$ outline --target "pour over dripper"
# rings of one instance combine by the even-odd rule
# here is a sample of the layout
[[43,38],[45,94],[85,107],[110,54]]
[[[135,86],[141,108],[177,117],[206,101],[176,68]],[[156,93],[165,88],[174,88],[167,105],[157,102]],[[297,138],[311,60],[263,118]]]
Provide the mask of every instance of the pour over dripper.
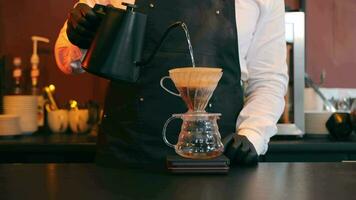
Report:
[[[166,122],[163,129],[162,134],[164,142],[169,146],[175,149],[176,153],[186,158],[199,159],[208,159],[216,157],[222,154],[224,148],[221,142],[221,137],[218,128],[217,121],[221,115],[220,113],[208,113],[204,111],[218,83],[222,76],[222,68],[196,67],[185,67],[183,68],[176,68],[168,71],[170,76],[163,77],[160,83],[162,88],[173,95],[180,96],[185,102],[189,110],[184,114],[173,114]],[[179,135],[178,143],[174,145],[169,142],[166,137],[166,131],[168,124],[174,119],[179,119],[183,120],[181,131]],[[179,92],[178,94],[171,91],[164,86],[163,81],[169,77],[174,82],[175,86]]]
[[[161,78],[161,87],[170,93],[174,95],[179,96],[183,99],[186,104],[188,108],[188,112],[205,112],[205,109],[218,83],[222,76],[222,68],[194,67],[185,67],[183,68],[176,68],[168,71],[170,76]],[[170,78],[174,82],[175,86],[179,92],[179,94],[173,92],[168,89],[164,86],[163,82],[165,78]]]

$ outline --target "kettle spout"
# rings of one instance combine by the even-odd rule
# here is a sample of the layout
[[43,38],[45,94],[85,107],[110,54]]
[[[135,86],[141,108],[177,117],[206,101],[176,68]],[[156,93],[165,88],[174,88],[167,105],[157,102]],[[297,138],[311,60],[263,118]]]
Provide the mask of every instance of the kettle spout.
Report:
[[195,63],[193,53],[193,49],[190,40],[189,32],[187,27],[185,23],[181,21],[178,21],[170,25],[164,33],[156,47],[149,57],[145,60],[141,61],[137,61],[134,63],[138,66],[142,66],[146,65],[151,62],[151,61],[154,57],[164,42],[164,41],[168,35],[173,29],[178,27],[182,27],[185,33],[187,40],[192,60],[192,65],[195,66]]

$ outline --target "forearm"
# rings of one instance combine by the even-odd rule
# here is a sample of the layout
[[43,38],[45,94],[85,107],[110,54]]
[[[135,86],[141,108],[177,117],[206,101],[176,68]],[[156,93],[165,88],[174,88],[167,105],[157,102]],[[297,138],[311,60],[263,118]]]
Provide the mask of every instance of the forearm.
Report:
[[279,80],[251,80],[247,88],[247,95],[244,107],[239,116],[237,122],[237,130],[238,134],[246,136],[254,145],[258,154],[260,155],[265,153],[267,150],[269,139],[271,137],[277,132],[276,124],[280,116],[283,111],[285,103],[284,98],[285,90],[286,92],[285,86],[287,82],[287,78],[285,76],[281,75],[270,74],[269,77],[274,76],[280,76]]
[[[92,8],[97,4],[107,5],[110,4],[115,7],[125,9],[125,7],[120,3],[124,2],[120,0],[116,1],[106,0],[81,0],[76,4],[74,5],[74,9],[70,12],[69,23],[65,22],[63,27],[60,32],[55,46],[55,54],[56,62],[58,66],[63,72],[67,74],[80,73],[84,71],[81,67],[81,62],[84,56],[85,56],[86,50],[77,47],[88,48],[93,38],[87,34],[82,33],[83,29],[86,29],[84,33],[92,33],[92,29],[88,30],[86,26],[90,21],[91,27],[97,27],[98,25],[95,14],[90,8]],[[134,0],[124,0],[129,3],[134,3]],[[95,23],[92,21],[94,16],[95,20]],[[70,41],[68,38],[68,32],[70,33],[69,35]],[[86,41],[84,46],[83,41]],[[83,23],[84,20],[87,23]],[[73,45],[74,42],[77,45]],[[73,43],[69,42],[72,41]]]
[[81,61],[84,56],[86,51],[70,43],[70,42],[67,37],[66,32],[66,22],[60,32],[55,45],[55,57],[57,65],[61,71],[67,74],[79,73],[83,71],[81,68]]
[[261,10],[260,18],[256,27],[256,31],[248,52],[246,56],[246,62],[248,74],[247,83],[247,87],[245,93],[246,98],[244,107],[239,116],[237,122],[237,130],[240,135],[245,135],[254,145],[258,154],[263,154],[267,151],[268,139],[277,132],[276,124],[280,117],[285,105],[284,96],[287,90],[288,76],[286,61],[286,52],[284,12],[284,5],[283,0],[269,0]]
[[[55,57],[57,65],[61,71],[67,74],[72,74],[81,73],[85,71],[81,68],[81,61],[84,57],[86,52],[86,50],[80,48],[72,44],[69,40],[67,36],[67,19],[59,33],[55,46]],[[74,7],[79,3],[84,3],[92,7],[96,4],[94,0],[81,0],[79,1],[74,6]]]

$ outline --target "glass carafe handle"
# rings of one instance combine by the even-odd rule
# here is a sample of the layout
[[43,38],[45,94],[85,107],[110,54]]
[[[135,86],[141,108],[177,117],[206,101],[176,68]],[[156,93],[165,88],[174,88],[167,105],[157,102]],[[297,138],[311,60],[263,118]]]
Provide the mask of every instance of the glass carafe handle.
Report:
[[160,81],[160,85],[164,90],[173,95],[181,97],[180,96],[180,94],[178,93],[176,93],[170,90],[164,86],[164,80],[166,79],[170,79],[170,77],[169,76],[166,76],[162,77]]
[[164,142],[170,147],[175,148],[175,145],[171,144],[167,139],[166,134],[166,130],[168,126],[168,125],[171,121],[175,119],[179,118],[181,117],[177,116],[174,115],[168,119],[165,124],[162,131],[162,134]]

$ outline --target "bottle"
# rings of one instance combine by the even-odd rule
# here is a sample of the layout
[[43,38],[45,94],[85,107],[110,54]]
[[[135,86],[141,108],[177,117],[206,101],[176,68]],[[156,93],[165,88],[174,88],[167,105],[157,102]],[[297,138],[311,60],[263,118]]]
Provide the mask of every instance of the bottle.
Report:
[[6,75],[5,77],[5,64],[4,62],[5,58],[4,56],[0,56],[0,114],[4,113],[3,112],[3,97],[5,93],[5,81],[6,83],[5,79]]
[[19,95],[23,94],[22,83],[23,85],[22,73],[21,62],[21,58],[19,57],[14,57],[13,62],[13,66],[14,66],[12,75],[14,80],[14,85],[12,94],[13,93],[15,95]]
[[45,102],[42,90],[40,89],[38,84],[40,75],[39,64],[40,59],[37,53],[38,42],[42,42],[49,43],[49,39],[42,37],[36,36],[32,36],[31,38],[33,42],[33,52],[31,58],[31,84],[32,82],[31,93],[32,95],[36,95],[38,98],[38,109],[37,111],[38,115],[37,114],[38,126],[40,131],[44,129],[45,125],[45,112],[44,110]]
[[37,103],[38,101],[37,110],[37,116],[39,131],[44,125],[45,121],[44,110],[44,106],[45,102],[42,91],[40,90],[38,85],[39,71],[37,68],[32,68],[31,71],[31,78],[32,82],[31,93],[32,95],[37,96]]

